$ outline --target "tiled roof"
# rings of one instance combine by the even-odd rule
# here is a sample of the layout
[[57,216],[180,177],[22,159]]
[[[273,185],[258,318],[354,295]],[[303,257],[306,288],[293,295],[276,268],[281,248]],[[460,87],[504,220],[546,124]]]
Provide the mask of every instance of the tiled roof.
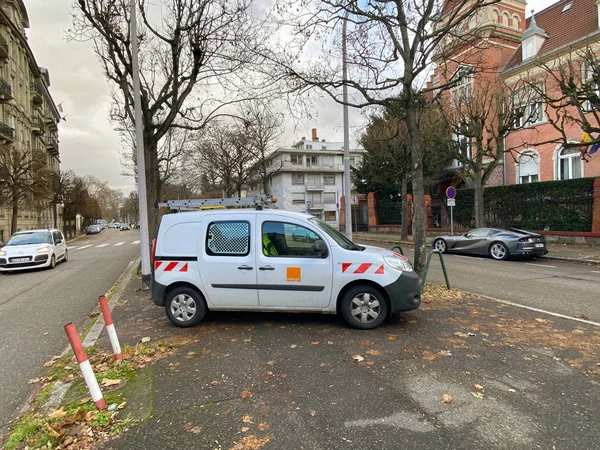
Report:
[[[535,14],[535,20],[539,28],[543,29],[548,36],[538,53],[538,56],[549,52],[569,43],[577,40],[598,30],[598,10],[596,4],[596,0],[562,0],[540,12]],[[505,70],[519,65],[522,61],[522,53],[521,46],[519,46],[507,64]],[[571,7],[563,13],[562,10],[568,3],[572,3]],[[531,17],[526,21],[526,29],[530,27]]]

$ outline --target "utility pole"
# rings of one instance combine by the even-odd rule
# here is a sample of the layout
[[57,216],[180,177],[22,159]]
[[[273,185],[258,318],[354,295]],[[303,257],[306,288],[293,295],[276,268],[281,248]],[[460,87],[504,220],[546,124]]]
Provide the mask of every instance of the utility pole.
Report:
[[348,10],[346,11],[343,23],[342,34],[343,74],[343,113],[344,135],[344,186],[345,228],[345,233],[348,239],[352,240],[351,203],[350,174],[349,139],[348,95],[348,88],[346,84],[347,76],[347,44],[346,46]]
[[140,80],[138,56],[138,45],[136,15],[136,0],[131,0],[130,5],[130,11],[131,21],[130,28],[132,47],[132,71],[134,94],[135,124],[136,134],[137,163],[138,179],[138,197],[140,217],[140,245],[142,268],[142,290],[151,290],[151,284],[150,251],[146,189],[146,181],[142,118],[141,107]]

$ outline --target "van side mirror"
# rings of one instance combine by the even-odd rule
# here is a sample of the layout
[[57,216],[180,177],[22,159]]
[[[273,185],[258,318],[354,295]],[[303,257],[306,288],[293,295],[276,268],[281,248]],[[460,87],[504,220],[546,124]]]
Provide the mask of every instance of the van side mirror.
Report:
[[324,241],[320,239],[318,239],[313,243],[312,247],[312,251],[320,257],[322,258],[326,258],[328,254],[328,250],[326,245]]

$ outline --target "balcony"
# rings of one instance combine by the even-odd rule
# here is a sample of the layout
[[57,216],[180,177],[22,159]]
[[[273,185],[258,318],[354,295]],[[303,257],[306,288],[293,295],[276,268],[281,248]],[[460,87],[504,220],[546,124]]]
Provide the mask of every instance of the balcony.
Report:
[[42,104],[43,102],[43,95],[42,90],[39,85],[39,82],[33,79],[30,83],[31,98],[33,103],[36,104]]
[[57,139],[55,137],[51,137],[46,140],[46,149],[51,153],[55,155],[59,155],[58,143]]
[[3,141],[13,142],[15,138],[15,130],[7,125],[1,122],[0,123],[0,141],[5,140]]
[[0,103],[4,103],[9,101],[13,99],[12,92],[12,88],[10,84],[0,77]]
[[5,59],[9,57],[9,47],[7,42],[5,38],[1,35],[0,36],[0,58],[4,58]]
[[37,135],[41,135],[44,133],[45,125],[43,120],[40,114],[36,113],[32,116],[31,121],[31,128],[33,133]]

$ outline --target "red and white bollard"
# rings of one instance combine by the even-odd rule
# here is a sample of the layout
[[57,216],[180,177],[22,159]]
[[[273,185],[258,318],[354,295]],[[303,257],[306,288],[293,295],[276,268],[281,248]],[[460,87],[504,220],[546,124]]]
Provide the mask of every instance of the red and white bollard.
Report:
[[111,315],[109,307],[107,300],[105,296],[99,296],[99,301],[104,319],[110,342],[112,347],[115,360],[119,362],[123,362],[123,357],[121,349],[114,324]]
[[89,361],[86,355],[77,332],[73,323],[68,323],[64,328],[71,346],[73,350],[83,376],[93,401],[98,409],[103,410],[107,409],[107,406]]

